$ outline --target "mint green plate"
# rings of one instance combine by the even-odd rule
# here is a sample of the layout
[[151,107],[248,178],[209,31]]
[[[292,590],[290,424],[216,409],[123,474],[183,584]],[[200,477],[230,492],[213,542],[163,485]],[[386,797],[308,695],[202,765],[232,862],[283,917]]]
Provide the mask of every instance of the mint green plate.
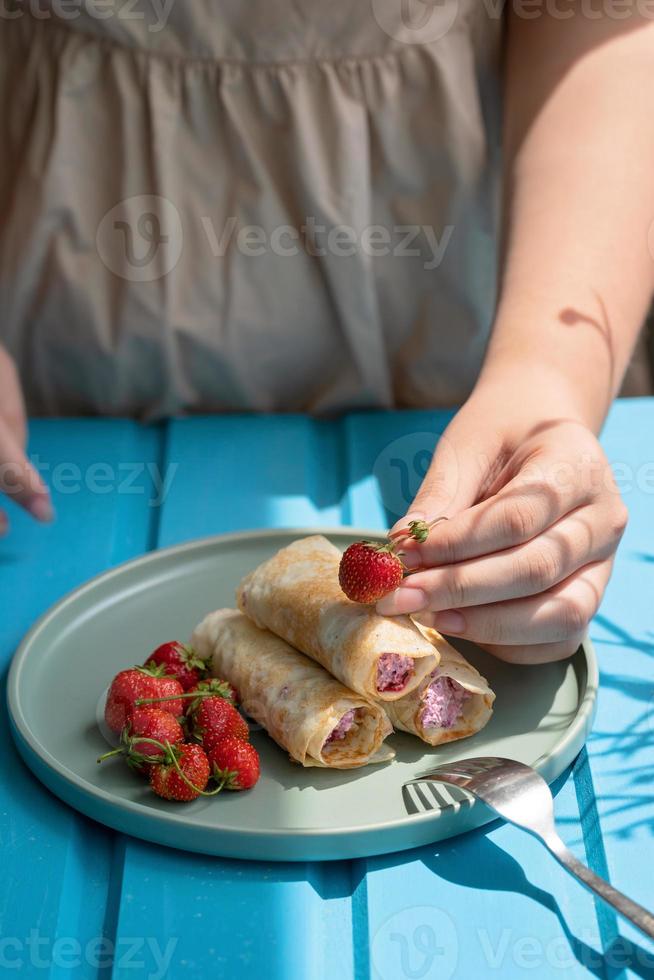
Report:
[[[251,736],[261,756],[262,778],[250,793],[228,793],[182,805],[160,800],[118,760],[98,766],[95,759],[108,747],[96,723],[97,700],[119,670],[142,661],[159,643],[172,638],[186,639],[207,611],[234,604],[234,588],[244,573],[299,536],[322,532],[342,548],[360,537],[379,537],[376,531],[306,528],[249,532],[207,539],[150,554],[98,577],[59,602],[32,628],[14,657],[8,681],[8,705],[16,744],[26,763],[50,790],[81,812],[113,828],[161,844],[221,856],[270,860],[345,859],[402,850],[455,835],[494,819],[490,811],[466,796],[401,790],[406,780],[438,763],[478,755],[503,755],[535,766],[549,782],[562,772],[580,751],[592,724],[598,681],[596,658],[588,641],[570,661],[526,668],[507,665],[466,644],[462,649],[489,680],[497,695],[494,717],[483,731],[468,739],[433,749],[402,732],[389,738],[398,753],[393,763],[346,772],[299,767],[261,730]],[[65,711],[52,711],[52,705],[65,705]]]

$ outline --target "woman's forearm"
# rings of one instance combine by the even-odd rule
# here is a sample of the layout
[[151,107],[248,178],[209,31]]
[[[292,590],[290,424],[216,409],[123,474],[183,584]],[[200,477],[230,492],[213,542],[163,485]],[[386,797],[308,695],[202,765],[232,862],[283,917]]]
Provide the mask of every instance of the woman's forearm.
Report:
[[559,20],[546,13],[530,21],[511,14],[507,53],[505,111],[505,240],[500,292],[495,324],[481,379],[481,384],[515,371],[529,391],[532,372],[538,372],[540,393],[548,412],[563,401],[566,410],[598,430],[619,386],[648,307],[654,283],[654,230],[647,236],[654,218],[654,115],[651,108],[652,66],[654,59],[654,23],[631,15],[628,20],[590,19],[572,4],[573,18]]

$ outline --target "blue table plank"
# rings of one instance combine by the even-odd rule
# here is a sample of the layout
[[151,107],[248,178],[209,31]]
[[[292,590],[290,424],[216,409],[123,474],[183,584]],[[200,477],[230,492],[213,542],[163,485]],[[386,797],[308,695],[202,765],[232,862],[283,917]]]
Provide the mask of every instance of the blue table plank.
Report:
[[[368,860],[368,913],[373,967],[381,978],[411,976],[410,970],[433,970],[433,976],[483,976],[495,968],[504,977],[521,976],[527,968],[534,977],[551,976],[553,955],[566,962],[567,976],[585,976],[585,958],[601,961],[601,942],[593,899],[572,887],[568,877],[536,842],[508,825],[467,834],[465,838],[420,850],[417,856]],[[386,414],[374,413],[351,416],[346,427],[352,471],[348,474],[349,515],[353,524],[383,527],[406,511],[426,469],[429,448],[451,417],[445,413],[410,412]],[[557,814],[568,822],[563,834],[584,860],[585,856],[577,794],[573,779],[563,781],[556,798]],[[452,938],[447,942],[438,939],[439,932]]]
[[[465,976],[482,969],[489,957],[501,960],[502,976],[519,975],[526,948],[540,937],[542,944],[540,975],[546,977],[552,950],[559,941],[562,921],[570,924],[564,951],[571,960],[570,975],[583,975],[579,949],[588,949],[588,957],[598,956],[599,936],[592,898],[571,891],[564,873],[531,841],[510,828],[496,827],[491,844],[483,832],[466,840],[465,845],[441,845],[437,856],[425,849],[416,856],[357,862],[358,873],[340,863],[335,869],[310,866],[301,876],[336,875],[344,884],[343,894],[333,900],[335,915],[342,928],[323,933],[324,902],[315,888],[298,901],[298,882],[287,878],[294,871],[259,868],[252,878],[235,877],[233,862],[218,862],[225,891],[235,890],[254,909],[265,909],[252,931],[261,950],[266,950],[269,976],[340,977],[380,969],[369,957],[379,957],[386,935],[400,935],[407,916],[412,922],[418,894],[420,908],[433,906],[435,894],[461,934],[457,960]],[[192,536],[258,525],[267,526],[325,522],[334,524],[344,522],[382,528],[393,511],[400,514],[409,503],[428,451],[448,418],[443,414],[409,413],[352,416],[343,423],[318,423],[296,417],[259,420],[253,438],[251,420],[231,418],[172,423],[167,458],[180,464],[162,515],[159,544],[167,544]],[[144,882],[139,860],[141,845],[129,843],[127,853],[134,856],[136,872],[126,860],[126,874],[135,893],[163,908],[168,906],[189,859],[166,855]],[[175,960],[199,976],[211,968],[214,944],[204,941],[198,949],[183,927]],[[269,913],[271,909],[292,910],[295,923],[292,948],[277,959],[279,918]],[[573,820],[574,831],[578,832],[579,814],[574,783],[567,781],[559,793],[556,806]],[[457,846],[470,856],[462,863],[485,869],[481,880],[459,882],[454,872],[459,860]],[[488,888],[506,872],[506,866],[513,867],[513,887],[498,894]],[[187,922],[186,906],[194,900],[185,883],[177,915]],[[520,865],[526,868],[533,884],[528,895],[520,895]],[[388,969],[403,968],[389,954],[403,945],[397,938],[383,957]],[[475,943],[465,942],[468,918],[481,925]],[[133,933],[132,904],[122,913],[121,929]],[[238,913],[226,912],[225,928],[239,930]],[[529,922],[526,927],[508,935],[500,923]],[[254,956],[251,975],[256,977],[262,962]],[[237,489],[224,473],[240,473]],[[406,955],[417,956],[408,933]],[[449,880],[440,870],[447,865],[451,872]],[[548,898],[550,890],[557,896],[558,906]],[[515,858],[507,859],[502,846]],[[315,491],[320,480],[322,497]]]
[[[600,660],[600,692],[597,717],[588,745],[591,779],[601,829],[594,844],[615,885],[648,907],[654,906],[654,798],[651,774],[654,770],[654,620],[652,616],[654,588],[654,463],[651,434],[654,430],[654,403],[652,399],[616,402],[601,438],[630,512],[630,520],[600,612],[592,625],[591,634]],[[654,943],[644,941],[638,932],[605,911],[602,918],[607,944],[614,950],[616,965],[626,965],[625,976],[639,976],[644,969],[654,975]],[[620,935],[634,947],[624,950]]]
[[342,523],[340,503],[343,492],[343,444],[339,437],[341,423],[311,422],[299,416],[234,417],[191,419],[172,422],[165,463],[175,473],[163,510],[159,539],[160,546],[211,534],[254,528],[317,524],[337,525]]
[[[158,934],[176,937],[170,976],[194,978],[217,977],[297,977],[320,980],[351,975],[353,958],[350,866],[343,861],[332,865],[260,864],[205,858],[154,849],[136,841],[127,841],[122,903],[117,936],[134,935],[147,908],[149,920],[158,922]],[[337,424],[315,423],[299,417],[248,419],[229,417],[218,419],[183,420],[171,424],[165,460],[176,472],[163,508],[158,542],[161,547],[203,535],[259,527],[341,523],[339,505],[343,490],[343,466]]]
[[[59,519],[51,527],[38,527],[11,505],[12,535],[0,542],[0,652],[3,688],[0,709],[0,733],[5,745],[9,739],[4,693],[8,663],[17,644],[37,616],[66,592],[111,565],[139,554],[151,547],[150,507],[154,486],[146,470],[138,472],[128,488],[126,465],[157,460],[165,434],[159,429],[140,429],[130,423],[89,421],[43,422],[33,425],[30,451],[54,489],[53,496]],[[92,977],[108,962],[107,949],[99,945],[103,935],[113,942],[105,927],[115,858],[114,835],[74,812],[46,791],[21,762],[14,751],[7,750],[0,768],[0,844],[3,864],[0,897],[0,973],[21,968],[23,976]]]
[[[0,832],[6,885],[0,892],[0,972],[17,961],[25,974],[64,978],[155,976],[178,977],[357,978],[459,977],[648,976],[654,965],[650,946],[620,925],[567,877],[534,840],[499,823],[460,838],[398,856],[326,865],[270,865],[210,859],[164,849],[113,834],[77,815],[48,795],[10,751],[0,778]],[[151,429],[112,421],[40,422],[33,427],[31,448],[56,486],[57,524],[39,529],[12,508],[13,535],[0,543],[0,655],[5,667],[18,640],[33,619],[65,591],[112,564],[153,548],[208,534],[255,527],[342,523],[382,528],[404,512],[426,468],[433,443],[448,421],[447,413],[359,413],[342,420],[316,422],[299,417],[193,419]],[[645,435],[654,422],[654,401],[618,404],[603,436],[610,458],[632,470],[633,486],[624,493],[633,516],[607,596],[592,630],[603,668],[598,722],[588,748],[556,786],[556,811],[565,838],[578,854],[644,903],[651,903],[653,799],[645,776],[651,770],[654,735],[652,665],[654,638],[648,619],[650,576],[654,576],[654,542],[649,520],[654,468],[643,470],[649,452]],[[624,949],[619,934],[637,944]],[[7,734],[3,703],[0,725]]]

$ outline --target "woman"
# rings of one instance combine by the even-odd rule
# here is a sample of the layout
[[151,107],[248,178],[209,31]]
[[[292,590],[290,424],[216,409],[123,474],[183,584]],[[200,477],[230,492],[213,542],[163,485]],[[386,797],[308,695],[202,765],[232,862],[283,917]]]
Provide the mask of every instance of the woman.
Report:
[[[603,594],[627,516],[596,435],[619,386],[650,300],[653,267],[647,239],[654,214],[654,128],[647,98],[654,50],[654,26],[643,4],[515,3],[505,11],[489,0],[322,2],[165,3],[23,6],[17,1],[3,14],[0,89],[3,219],[0,243],[2,326],[0,454],[5,486],[38,520],[51,517],[48,494],[24,456],[25,426],[19,378],[31,413],[94,412],[153,417],[179,411],[298,410],[326,413],[356,407],[463,405],[439,443],[429,472],[406,519],[448,517],[406,559],[421,570],[378,606],[383,613],[415,612],[445,632],[474,639],[505,660],[534,663],[571,655]],[[498,278],[496,205],[502,105],[503,255]]]

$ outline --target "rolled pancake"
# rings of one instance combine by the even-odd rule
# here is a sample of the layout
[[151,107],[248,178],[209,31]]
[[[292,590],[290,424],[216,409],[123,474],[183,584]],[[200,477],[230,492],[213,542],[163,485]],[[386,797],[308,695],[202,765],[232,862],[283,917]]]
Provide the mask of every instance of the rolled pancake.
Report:
[[276,742],[289,752],[290,756],[305,767],[314,766],[344,769],[363,766],[371,762],[388,761],[395,753],[387,746],[380,748],[385,737],[392,732],[392,727],[382,707],[371,703],[345,688],[322,668],[267,630],[261,630],[238,611],[226,609],[210,613],[193,632],[192,643],[199,656],[211,662],[212,673],[234,685],[238,691],[242,705],[247,714],[261,724]]
[[237,590],[238,607],[260,627],[269,629],[321,665],[350,689],[369,699],[391,701],[400,698],[416,687],[438,664],[436,649],[421,633],[408,616],[384,617],[377,614],[373,606],[352,602],[343,593],[338,578],[341,552],[323,536],[315,535],[296,541],[282,549],[244,578]]
[[439,663],[429,676],[422,681],[419,687],[401,699],[392,703],[384,702],[384,707],[393,725],[397,728],[415,735],[432,746],[467,737],[482,729],[492,716],[495,695],[484,677],[434,629],[420,627],[439,652]]

